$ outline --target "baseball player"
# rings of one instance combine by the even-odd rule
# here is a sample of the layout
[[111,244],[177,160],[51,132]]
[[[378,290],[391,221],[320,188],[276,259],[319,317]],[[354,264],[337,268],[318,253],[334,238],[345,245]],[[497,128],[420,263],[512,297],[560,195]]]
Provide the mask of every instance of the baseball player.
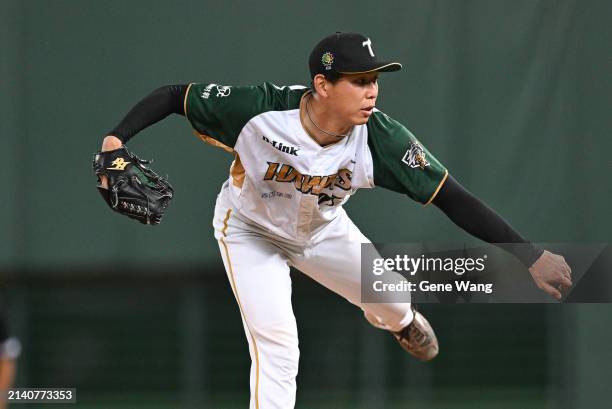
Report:
[[4,409],[8,406],[6,399],[6,392],[13,387],[16,373],[16,362],[21,350],[21,345],[17,338],[10,336],[7,320],[3,310],[0,307],[0,409]]
[[[118,194],[113,182],[129,161],[124,145],[137,132],[173,113],[185,116],[200,139],[235,155],[227,178],[218,196],[213,224],[221,255],[242,319],[252,361],[250,380],[250,408],[294,408],[299,354],[297,327],[292,309],[289,267],[294,267],[362,309],[370,323],[393,334],[403,348],[420,360],[430,360],[438,354],[437,338],[426,319],[408,303],[362,303],[360,299],[360,244],[369,242],[349,218],[342,206],[357,189],[378,186],[402,193],[425,205],[432,203],[465,231],[489,243],[519,243],[524,250],[513,252],[529,269],[538,287],[557,299],[561,298],[561,291],[571,286],[570,270],[563,258],[531,245],[504,220],[461,186],[441,163],[401,124],[376,108],[379,73],[401,70],[400,63],[380,60],[370,38],[356,33],[335,33],[321,40],[310,53],[309,62],[312,87],[294,86],[280,87],[270,83],[254,86],[229,86],[210,83],[165,86],[158,89],[138,103],[103,141],[102,150],[96,157],[100,191],[114,209],[135,209]],[[136,209],[132,216],[150,213],[147,209]]]

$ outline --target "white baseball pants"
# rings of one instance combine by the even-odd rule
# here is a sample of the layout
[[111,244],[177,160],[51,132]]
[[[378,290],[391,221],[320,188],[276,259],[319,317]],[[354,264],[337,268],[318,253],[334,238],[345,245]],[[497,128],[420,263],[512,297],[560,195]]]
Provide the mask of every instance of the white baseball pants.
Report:
[[409,324],[414,319],[409,303],[361,304],[361,243],[370,242],[352,222],[346,214],[336,219],[305,243],[291,243],[243,220],[221,193],[217,201],[213,224],[226,271],[240,311],[252,361],[250,375],[250,409],[289,409],[294,408],[299,355],[297,327],[291,301],[291,283],[289,265],[294,267],[362,309],[370,321],[375,320],[379,327],[397,331]]

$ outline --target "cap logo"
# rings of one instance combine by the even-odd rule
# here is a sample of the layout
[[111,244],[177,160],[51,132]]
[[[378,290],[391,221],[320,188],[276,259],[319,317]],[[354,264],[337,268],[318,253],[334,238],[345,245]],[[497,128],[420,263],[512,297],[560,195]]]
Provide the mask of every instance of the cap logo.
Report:
[[321,61],[326,70],[331,70],[331,67],[333,63],[334,57],[332,53],[330,52],[325,52],[322,56],[322,57]]
[[372,49],[371,45],[372,43],[370,39],[368,37],[367,41],[362,42],[362,46],[365,47],[367,47],[370,55],[372,56],[370,57],[375,57],[375,56]]

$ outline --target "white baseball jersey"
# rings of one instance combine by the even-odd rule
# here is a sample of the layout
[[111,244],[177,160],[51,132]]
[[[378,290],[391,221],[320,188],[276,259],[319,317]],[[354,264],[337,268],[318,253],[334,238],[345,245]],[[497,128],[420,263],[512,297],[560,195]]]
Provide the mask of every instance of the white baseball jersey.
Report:
[[235,154],[230,173],[230,195],[232,203],[242,216],[282,238],[297,242],[305,240],[335,218],[341,212],[340,207],[358,189],[379,186],[403,193],[424,204],[431,202],[447,176],[447,171],[406,128],[380,111],[375,110],[366,124],[353,127],[349,135],[336,143],[322,147],[305,131],[300,120],[299,106],[301,98],[309,91],[302,86],[278,87],[269,82],[258,86],[223,86],[215,84],[190,84],[185,99],[185,113],[198,136],[205,141]]
[[290,265],[362,309],[373,325],[398,332],[413,320],[410,302],[361,303],[361,244],[369,241],[351,221],[341,207],[357,189],[379,186],[403,193],[425,204],[432,201],[448,173],[405,127],[379,111],[373,112],[366,124],[354,127],[348,136],[324,148],[306,133],[300,119],[300,102],[308,90],[303,87],[279,87],[265,83],[259,86],[233,87],[211,84],[191,84],[185,99],[185,114],[200,138],[235,154],[229,177],[217,199],[213,224],[226,271],[241,314],[252,362],[250,376],[250,409],[286,409],[294,407],[299,354],[297,328],[291,302]]

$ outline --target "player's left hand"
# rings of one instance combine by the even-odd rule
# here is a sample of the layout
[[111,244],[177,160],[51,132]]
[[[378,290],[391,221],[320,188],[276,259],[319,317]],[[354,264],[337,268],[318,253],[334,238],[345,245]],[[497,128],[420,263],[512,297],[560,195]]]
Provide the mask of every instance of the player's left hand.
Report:
[[111,209],[121,214],[136,220],[144,224],[155,225],[160,224],[161,220],[170,201],[173,197],[173,189],[167,179],[160,176],[148,165],[150,161],[142,160],[128,150],[126,145],[114,150],[102,151],[94,154],[92,166],[98,178],[98,190]]
[[544,251],[540,257],[529,269],[529,271],[538,287],[559,301],[565,292],[569,290],[573,284],[571,280],[571,269],[562,256],[554,254],[548,251]]

